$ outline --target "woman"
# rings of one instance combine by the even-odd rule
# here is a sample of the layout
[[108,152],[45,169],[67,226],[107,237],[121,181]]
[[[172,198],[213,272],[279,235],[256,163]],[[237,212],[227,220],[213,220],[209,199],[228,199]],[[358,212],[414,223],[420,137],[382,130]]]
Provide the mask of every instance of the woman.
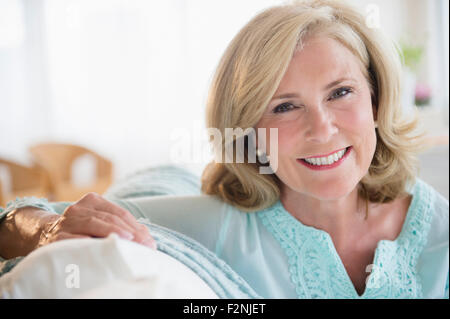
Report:
[[[414,156],[421,139],[410,137],[416,123],[401,119],[399,100],[399,82],[400,66],[395,49],[374,30],[365,25],[363,16],[340,1],[312,1],[268,9],[251,20],[232,41],[219,64],[210,92],[207,108],[207,126],[217,128],[225,135],[225,128],[277,129],[278,137],[276,146],[270,136],[257,134],[255,140],[244,135],[235,139],[233,145],[242,137],[245,142],[245,163],[214,162],[206,167],[202,177],[203,195],[131,198],[126,200],[109,199],[90,194],[74,204],[57,211],[62,217],[31,208],[15,209],[26,205],[12,205],[9,216],[0,227],[0,254],[8,259],[55,240],[80,236],[103,237],[114,231],[139,242],[151,241],[129,213],[188,235],[212,250],[246,280],[259,295],[270,298],[440,298],[448,296],[448,201],[416,177]],[[261,145],[259,162],[251,163],[250,154],[254,145]],[[260,174],[265,151],[273,174]],[[220,155],[226,147],[223,141],[214,150]],[[23,246],[14,247],[12,237]]]

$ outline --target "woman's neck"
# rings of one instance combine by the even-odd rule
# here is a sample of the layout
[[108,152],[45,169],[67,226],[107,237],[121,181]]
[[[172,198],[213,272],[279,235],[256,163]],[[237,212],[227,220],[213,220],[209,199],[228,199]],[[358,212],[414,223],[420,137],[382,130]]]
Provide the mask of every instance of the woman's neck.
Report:
[[345,196],[338,199],[328,200],[321,199],[305,194],[299,193],[287,188],[280,193],[282,194],[280,199],[284,207],[289,213],[303,224],[309,226],[326,231],[331,235],[338,245],[344,245],[355,237],[355,230],[362,231],[367,223],[365,220],[365,208],[364,201],[359,197],[357,188]]

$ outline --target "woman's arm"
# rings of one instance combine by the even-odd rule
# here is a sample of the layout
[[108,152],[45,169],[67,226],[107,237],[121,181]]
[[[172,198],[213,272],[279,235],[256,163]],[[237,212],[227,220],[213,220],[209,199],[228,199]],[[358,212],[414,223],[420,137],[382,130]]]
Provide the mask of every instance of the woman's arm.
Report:
[[204,195],[189,195],[181,196],[173,195],[153,196],[125,199],[127,200],[114,200],[114,202],[133,213],[136,218],[144,218],[153,224],[167,228],[192,238],[220,256],[223,242],[222,239],[226,235],[227,227],[227,218],[232,215],[228,213],[237,210],[214,196]]
[[33,250],[41,246],[60,240],[73,238],[92,237],[106,237],[113,232],[124,238],[143,244],[151,248],[156,248],[156,243],[149,233],[147,227],[138,223],[135,218],[130,212],[107,200],[95,193],[88,193],[75,203],[67,207],[61,215],[33,207],[25,207],[12,210],[0,223],[0,256],[7,259],[19,256],[25,256]]

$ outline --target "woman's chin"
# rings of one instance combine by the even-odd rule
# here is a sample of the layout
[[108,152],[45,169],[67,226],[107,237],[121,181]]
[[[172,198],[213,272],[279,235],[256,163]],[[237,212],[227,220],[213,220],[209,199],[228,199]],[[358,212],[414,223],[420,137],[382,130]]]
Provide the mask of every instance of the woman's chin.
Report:
[[332,200],[336,200],[341,199],[349,195],[353,191],[354,191],[356,186],[350,183],[340,184],[336,184],[330,183],[325,185],[319,185],[316,187],[308,189],[307,193],[311,196],[323,201]]
[[277,175],[283,182],[284,185],[288,186],[286,190],[288,189],[295,192],[315,198],[319,200],[336,200],[344,198],[355,190],[359,182],[359,175],[350,173],[351,174],[340,174],[337,176],[330,176],[322,177],[305,175],[286,172],[282,172],[281,176]]

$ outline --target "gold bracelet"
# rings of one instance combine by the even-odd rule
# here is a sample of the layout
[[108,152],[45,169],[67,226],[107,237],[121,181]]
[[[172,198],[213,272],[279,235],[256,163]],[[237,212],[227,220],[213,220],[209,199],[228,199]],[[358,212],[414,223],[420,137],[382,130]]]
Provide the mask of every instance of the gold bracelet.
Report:
[[46,229],[43,230],[41,234],[39,242],[41,243],[42,239],[42,235],[46,240],[49,238],[49,233],[57,226],[59,221],[61,217],[59,217],[59,218],[52,222],[50,226],[50,228]]

